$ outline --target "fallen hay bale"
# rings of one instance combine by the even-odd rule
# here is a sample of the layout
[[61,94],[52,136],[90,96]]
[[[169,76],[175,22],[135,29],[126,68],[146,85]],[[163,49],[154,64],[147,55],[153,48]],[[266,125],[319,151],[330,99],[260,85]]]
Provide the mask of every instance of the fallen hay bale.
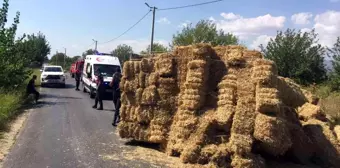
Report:
[[340,163],[340,126],[330,122],[317,104],[319,99],[289,79],[278,76],[277,68],[273,61],[264,59],[260,52],[249,50],[240,46],[222,46],[212,47],[208,44],[199,44],[186,46],[176,46],[171,53],[160,54],[138,60],[124,62],[123,74],[121,85],[122,92],[121,97],[121,121],[118,127],[120,137],[133,139],[139,141],[158,143],[167,154],[178,157],[182,162],[187,163],[184,167],[247,167],[251,168],[274,167],[337,167]]

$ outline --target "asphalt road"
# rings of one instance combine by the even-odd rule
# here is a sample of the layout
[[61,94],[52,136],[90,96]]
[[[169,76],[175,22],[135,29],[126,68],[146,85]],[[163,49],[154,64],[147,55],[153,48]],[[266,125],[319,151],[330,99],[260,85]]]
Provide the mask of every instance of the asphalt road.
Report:
[[81,168],[132,167],[151,167],[148,162],[135,161],[121,157],[121,153],[125,151],[134,150],[134,146],[125,145],[125,142],[119,138],[111,124],[114,106],[111,100],[104,101],[104,111],[98,111],[92,108],[94,100],[89,98],[88,94],[81,91],[75,91],[74,84],[74,79],[68,79],[66,88],[41,88],[40,91],[42,95],[41,103],[35,105],[34,110],[29,115],[24,126],[19,134],[16,142],[4,162],[3,167],[8,168]]

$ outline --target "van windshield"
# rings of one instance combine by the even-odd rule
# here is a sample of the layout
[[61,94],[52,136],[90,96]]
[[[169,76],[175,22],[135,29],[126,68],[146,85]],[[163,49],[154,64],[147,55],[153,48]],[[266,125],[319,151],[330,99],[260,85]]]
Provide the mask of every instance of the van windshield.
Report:
[[104,76],[110,77],[113,76],[114,73],[116,72],[117,68],[121,68],[120,67],[116,65],[112,65],[98,64],[94,64],[94,73],[97,77],[99,75],[99,71],[97,70],[100,70],[101,74]]
[[62,69],[59,67],[45,67],[44,71],[47,72],[62,72]]

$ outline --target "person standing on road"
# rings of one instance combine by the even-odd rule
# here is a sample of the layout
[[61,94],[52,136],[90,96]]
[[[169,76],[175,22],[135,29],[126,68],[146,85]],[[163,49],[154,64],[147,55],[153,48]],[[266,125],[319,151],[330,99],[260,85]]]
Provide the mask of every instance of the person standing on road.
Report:
[[114,74],[111,82],[110,85],[113,89],[113,101],[115,108],[115,112],[112,124],[114,126],[118,126],[116,125],[119,121],[120,117],[120,104],[121,106],[120,99],[120,89],[119,85],[121,77],[122,77],[120,68],[117,68],[115,74]]
[[37,104],[38,102],[38,100],[40,96],[40,93],[36,90],[35,85],[35,81],[37,78],[36,74],[35,76],[34,74],[31,80],[30,80],[26,88],[26,91],[27,95],[34,94],[35,96],[35,100]]
[[76,89],[74,90],[79,91],[80,89],[79,88],[80,82],[81,74],[80,70],[76,70],[75,76],[76,84]]
[[95,102],[95,106],[94,104],[93,108],[97,108],[98,102],[99,102],[100,107],[96,110],[103,110],[103,102],[102,100],[103,96],[103,92],[105,88],[104,83],[103,77],[101,73],[100,74],[100,70],[99,73],[97,81],[96,80],[97,86],[96,95]]

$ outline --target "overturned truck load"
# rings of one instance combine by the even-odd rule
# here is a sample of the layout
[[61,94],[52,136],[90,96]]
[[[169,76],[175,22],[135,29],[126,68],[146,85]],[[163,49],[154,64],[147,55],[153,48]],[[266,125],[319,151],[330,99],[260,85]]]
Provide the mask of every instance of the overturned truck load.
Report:
[[136,140],[160,144],[167,154],[180,157],[183,163],[213,167],[299,167],[304,165],[313,167],[336,167],[340,165],[340,127],[332,124],[317,105],[318,99],[288,79],[278,76],[276,65],[272,61],[264,59],[258,51],[252,51],[240,46],[222,46],[212,47],[206,44],[199,44],[191,46],[178,47],[172,52],[132,61],[125,62],[123,69],[123,76],[120,84],[122,91],[121,122],[119,126],[119,135],[123,138],[131,138]]

